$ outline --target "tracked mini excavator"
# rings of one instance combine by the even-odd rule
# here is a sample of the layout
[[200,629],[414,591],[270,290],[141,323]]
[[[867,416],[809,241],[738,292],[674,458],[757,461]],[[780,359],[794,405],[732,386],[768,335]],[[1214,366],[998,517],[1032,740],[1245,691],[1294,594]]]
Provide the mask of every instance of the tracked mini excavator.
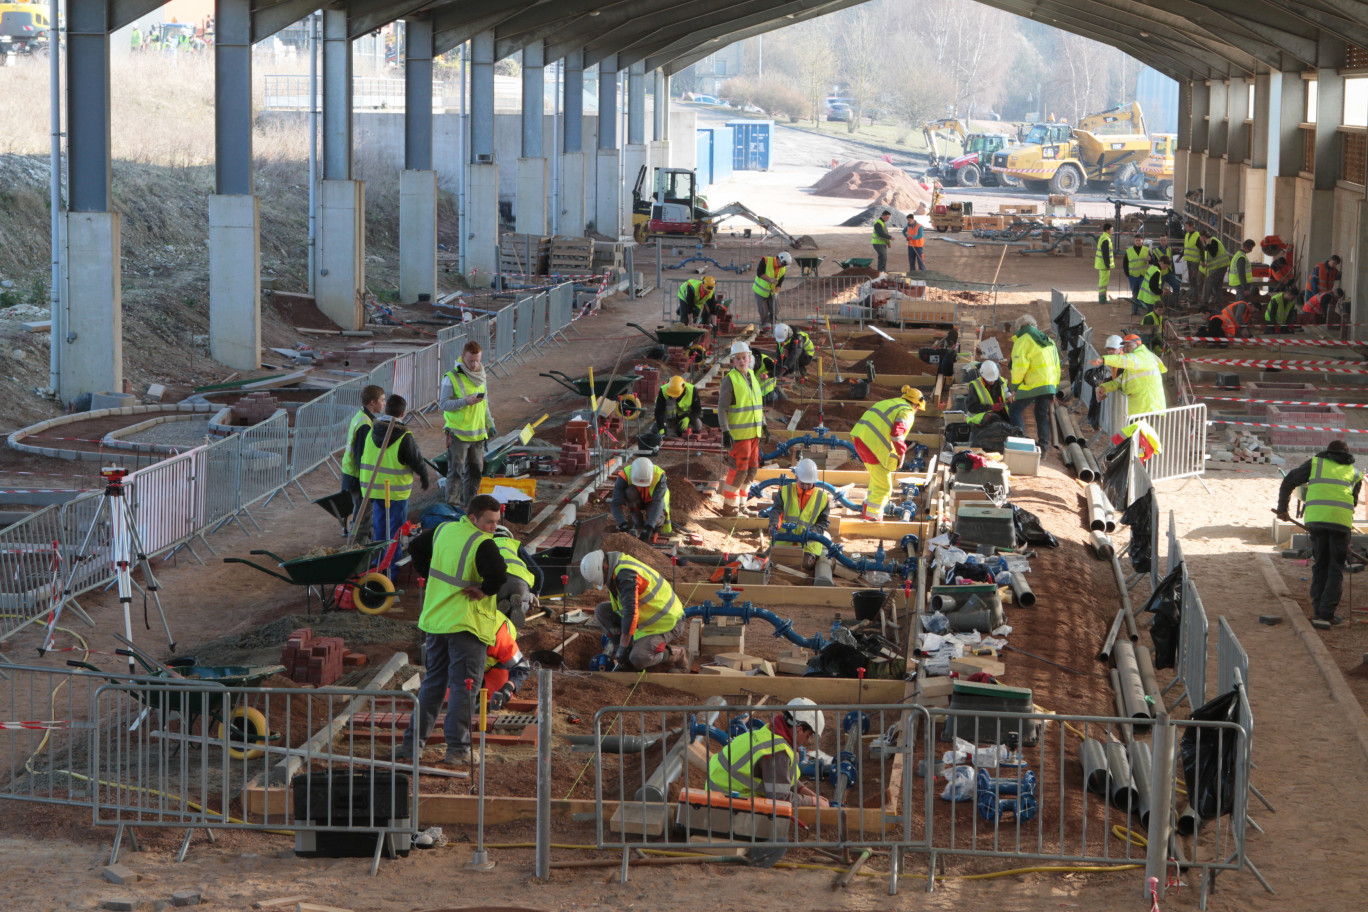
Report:
[[737,201],[715,210],[708,210],[706,199],[698,193],[696,173],[692,170],[657,168],[654,173],[654,191],[648,196],[642,194],[647,175],[647,166],[641,166],[633,191],[633,235],[638,244],[657,237],[669,239],[694,238],[705,244],[712,244],[717,226],[728,218],[737,217],[746,219],[795,248],[801,247],[802,243],[772,220],[756,213]]

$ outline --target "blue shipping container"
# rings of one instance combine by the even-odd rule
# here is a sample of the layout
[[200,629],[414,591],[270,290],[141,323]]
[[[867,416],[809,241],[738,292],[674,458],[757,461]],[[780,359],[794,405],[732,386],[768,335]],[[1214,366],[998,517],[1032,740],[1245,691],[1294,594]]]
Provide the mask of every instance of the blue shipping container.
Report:
[[696,175],[698,192],[703,192],[712,182],[712,153],[712,133],[708,130],[698,130],[696,134]]
[[731,126],[710,128],[712,137],[711,160],[712,183],[719,183],[731,177],[734,163],[734,131]]
[[733,160],[733,170],[769,170],[771,162],[773,129],[773,121],[740,120],[727,123],[734,131]]

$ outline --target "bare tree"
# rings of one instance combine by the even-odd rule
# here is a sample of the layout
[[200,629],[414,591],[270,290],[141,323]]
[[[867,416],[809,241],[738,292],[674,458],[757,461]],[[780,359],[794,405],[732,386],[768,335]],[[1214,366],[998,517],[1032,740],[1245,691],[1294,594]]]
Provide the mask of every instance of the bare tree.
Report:
[[893,62],[887,54],[886,27],[883,23],[882,10],[871,10],[868,6],[862,5],[842,14],[839,75],[845,85],[846,93],[851,100],[852,115],[847,124],[848,132],[855,132],[864,114],[884,84],[886,69]]
[[820,21],[814,21],[784,30],[792,35],[787,43],[770,41],[770,64],[794,78],[794,85],[807,98],[813,123],[817,124],[824,113],[826,96],[832,90],[837,78],[837,65],[829,25]]

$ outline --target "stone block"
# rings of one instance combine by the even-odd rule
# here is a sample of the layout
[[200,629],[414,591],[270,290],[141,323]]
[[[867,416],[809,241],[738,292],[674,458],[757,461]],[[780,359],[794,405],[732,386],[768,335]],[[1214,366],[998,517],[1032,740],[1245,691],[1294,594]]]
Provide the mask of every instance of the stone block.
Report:
[[138,907],[138,902],[136,899],[127,897],[116,897],[103,900],[100,905],[100,909],[110,910],[113,912],[134,912]]
[[180,907],[199,905],[202,901],[202,895],[200,891],[196,890],[182,890],[173,892],[171,900],[173,906]]
[[97,392],[92,394],[90,411],[130,407],[137,403],[137,398],[133,395],[120,392]]
[[127,866],[119,864],[105,866],[102,870],[102,876],[109,882],[120,885],[134,883],[140,880],[140,875]]

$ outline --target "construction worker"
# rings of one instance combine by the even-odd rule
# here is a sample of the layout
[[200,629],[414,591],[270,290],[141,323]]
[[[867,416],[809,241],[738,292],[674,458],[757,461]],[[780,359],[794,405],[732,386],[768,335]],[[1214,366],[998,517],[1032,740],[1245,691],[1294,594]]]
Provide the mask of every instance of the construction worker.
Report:
[[143,43],[144,37],[137,25],[134,25],[131,31],[131,49],[134,53],[143,51]]
[[773,405],[783,398],[783,394],[778,388],[778,379],[779,367],[775,359],[763,351],[755,353],[756,362],[755,371],[760,382],[763,405]]
[[891,214],[890,210],[883,210],[880,216],[874,221],[871,241],[877,261],[876,267],[879,273],[885,273],[887,269],[887,260],[888,248],[891,241],[891,235],[887,227],[887,221]]
[[924,227],[916,218],[915,213],[908,213],[906,217],[906,223],[903,233],[907,243],[909,266],[909,272],[925,270],[924,255],[925,232]]
[[701,399],[694,384],[684,380],[683,376],[675,375],[658,391],[654,407],[654,418],[656,433],[676,437],[683,436],[685,432],[699,429],[701,412]]
[[1032,405],[1036,428],[1036,438],[1042,453],[1047,453],[1051,442],[1051,429],[1049,417],[1049,405],[1057,390],[1061,374],[1058,350],[1053,340],[1038,329],[1035,319],[1027,313],[1016,318],[1011,360],[1011,382],[1015,390],[1013,403],[1009,411],[1008,422],[1024,429],[1023,416],[1028,403]]
[[1157,306],[1145,314],[1141,321],[1142,337],[1144,345],[1157,354],[1165,350],[1165,344],[1163,336],[1164,315],[1162,308]]
[[743,341],[736,341],[730,349],[732,368],[720,383],[718,411],[719,424],[723,434],[723,444],[729,451],[723,458],[729,467],[720,491],[723,501],[722,516],[739,515],[745,496],[744,492],[753,480],[760,464],[760,439],[764,432],[763,395],[760,382],[751,367],[752,361],[749,345]]
[[1249,255],[1257,244],[1251,239],[1247,239],[1242,242],[1241,248],[1232,255],[1228,269],[1228,285],[1232,290],[1237,300],[1249,301],[1252,288],[1251,283],[1252,272]]
[[1095,249],[1094,266],[1098,273],[1098,301],[1102,304],[1107,303],[1107,294],[1110,278],[1110,272],[1113,265],[1112,229],[1114,225],[1110,222],[1104,222],[1097,240]]
[[539,594],[544,578],[543,573],[531,553],[517,540],[506,526],[497,525],[494,532],[494,540],[504,558],[507,570],[507,579],[496,595],[496,608],[511,621],[515,628],[523,628],[527,613],[540,605]]
[[1363,475],[1354,468],[1354,458],[1344,440],[1332,440],[1324,450],[1286,475],[1280,486],[1276,511],[1278,518],[1286,522],[1292,521],[1288,512],[1291,493],[1301,485],[1307,485],[1303,522],[1309,534],[1314,563],[1310,584],[1310,595],[1313,615],[1310,623],[1318,629],[1328,629],[1344,624],[1345,620],[1335,613],[1340,600],[1344,565],[1347,559],[1353,527],[1353,514],[1359,498]]
[[466,514],[460,520],[439,525],[434,535],[432,553],[418,626],[425,634],[424,654],[426,671],[418,693],[419,712],[414,713],[394,757],[396,761],[412,760],[427,742],[445,697],[450,692],[444,726],[446,752],[443,763],[454,764],[479,761],[471,750],[470,721],[483,681],[489,647],[495,646],[507,618],[496,609],[496,597],[507,579],[507,566],[493,535],[500,516],[500,503],[490,495],[477,495],[466,505]]
[[1291,334],[1297,319],[1297,294],[1290,290],[1282,290],[1272,294],[1267,302],[1265,310],[1265,321],[1268,333],[1277,334]]
[[925,401],[921,391],[911,386],[903,386],[899,397],[882,400],[866,410],[851,432],[857,453],[869,475],[868,490],[862,516],[867,521],[882,521],[884,506],[892,489],[892,474],[901,467],[907,448],[905,437],[912,430],[916,411],[925,409]]
[[1108,394],[1120,390],[1127,398],[1127,414],[1136,415],[1162,410],[1167,407],[1162,375],[1166,370],[1158,357],[1142,345],[1140,337],[1129,333],[1124,339],[1113,334],[1107,341],[1108,353],[1092,365],[1104,364],[1114,370],[1113,379],[1102,384],[1097,391],[1099,401],[1105,399]]
[[1302,308],[1303,313],[1311,315],[1314,323],[1329,323],[1329,317],[1334,311],[1339,299],[1338,293],[1334,290],[1327,290],[1313,296],[1306,301]]
[[620,552],[596,550],[584,555],[580,564],[580,574],[589,588],[608,590],[610,600],[596,605],[595,616],[604,634],[617,643],[613,655],[616,671],[644,670],[661,666],[660,671],[688,672],[690,655],[684,646],[673,645],[685,632],[684,607],[667,581],[656,571],[646,564]]
[[447,503],[456,506],[467,503],[478,491],[484,468],[484,453],[486,442],[496,432],[487,397],[487,376],[482,364],[482,347],[473,340],[466,342],[461,355],[452,369],[443,376],[439,394],[439,405],[443,412],[448,462],[445,498]]
[[1161,275],[1163,282],[1171,288],[1176,298],[1181,293],[1181,287],[1176,268],[1181,258],[1175,254],[1174,244],[1171,238],[1165,238],[1150,245],[1150,262],[1151,266],[1160,264],[1161,259],[1168,258],[1170,264],[1167,272]]
[[[358,481],[371,507],[373,541],[382,542],[394,539],[407,517],[407,510],[415,474],[419,477],[423,490],[430,488],[427,470],[414,436],[401,421],[408,408],[403,396],[390,395],[386,401],[384,415],[376,417],[360,457]],[[395,561],[391,563],[387,572],[392,580],[396,573]]]
[[638,457],[627,467],[617,472],[610,504],[610,512],[620,532],[627,532],[648,543],[653,542],[658,534],[670,534],[673,530],[670,514],[670,493],[664,470],[657,466],[647,457]]
[[1123,267],[1129,284],[1132,301],[1132,315],[1141,313],[1138,297],[1138,292],[1145,273],[1149,265],[1151,252],[1145,245],[1142,236],[1136,235],[1133,239],[1132,246],[1126,249]]
[[1228,305],[1209,321],[1209,327],[1217,330],[1213,335],[1222,336],[1227,339],[1234,339],[1241,335],[1248,335],[1255,316],[1254,306],[1244,301],[1236,301]]
[[486,654],[483,689],[489,691],[488,708],[492,711],[502,710],[531,672],[531,665],[517,645],[517,627],[506,619],[499,626],[494,644],[488,647]]
[[1200,302],[1202,291],[1201,283],[1202,275],[1200,268],[1202,259],[1201,248],[1201,236],[1194,220],[1187,220],[1184,226],[1184,244],[1183,259],[1191,300],[1195,304]]
[[351,520],[356,529],[355,542],[359,545],[371,541],[371,520],[368,501],[365,497],[359,478],[361,458],[376,415],[382,410],[385,402],[385,393],[383,388],[377,385],[366,385],[361,392],[362,408],[352,417],[347,434],[348,445],[344,451],[341,465],[342,477],[342,491],[350,492],[352,505]]
[[1172,261],[1168,256],[1163,256],[1156,265],[1149,266],[1139,285],[1136,294],[1137,303],[1139,307],[1138,311],[1133,309],[1133,313],[1148,314],[1161,304],[1164,283],[1166,275],[1171,275]]
[[[819,475],[815,462],[809,458],[803,458],[794,467],[794,480],[781,486],[774,496],[770,516],[769,531],[772,538],[781,525],[798,527],[797,531],[825,534],[829,526],[830,494],[825,489],[818,487]],[[810,541],[803,544],[803,570],[812,570],[825,549],[820,542]]]
[[979,365],[978,377],[969,384],[970,396],[967,406],[968,416],[965,422],[974,425],[1006,420],[1007,409],[1012,397],[1007,384],[1002,381],[998,364],[990,360],[985,360]]
[[678,290],[678,321],[686,326],[696,322],[701,325],[711,325],[714,314],[716,279],[710,275],[683,282]]
[[764,256],[758,261],[753,288],[761,327],[773,325],[777,315],[775,296],[782,285],[787,268],[792,264],[792,256],[785,251],[775,256]]
[[760,797],[797,806],[829,807],[829,802],[808,787],[799,785],[799,768],[796,753],[800,746],[814,752],[819,744],[824,727],[823,715],[812,700],[799,696],[789,701],[783,712],[775,715],[769,724],[745,731],[734,737],[708,762],[708,788],[739,798]]
[[794,331],[788,324],[780,323],[774,327],[774,335],[778,349],[778,367],[780,375],[797,375],[805,379],[807,368],[812,361],[815,354],[815,346],[809,334],[802,330]]
[[1332,255],[1328,260],[1317,265],[1311,269],[1305,286],[1306,298],[1308,299],[1324,292],[1334,290],[1341,279],[1342,274],[1341,269],[1342,261],[1339,255]]
[[1230,256],[1224,244],[1219,237],[1214,236],[1208,228],[1203,227],[1199,230],[1200,246],[1203,257],[1200,269],[1203,275],[1202,303],[1215,307],[1221,306],[1221,290],[1225,284],[1226,272],[1230,263]]

